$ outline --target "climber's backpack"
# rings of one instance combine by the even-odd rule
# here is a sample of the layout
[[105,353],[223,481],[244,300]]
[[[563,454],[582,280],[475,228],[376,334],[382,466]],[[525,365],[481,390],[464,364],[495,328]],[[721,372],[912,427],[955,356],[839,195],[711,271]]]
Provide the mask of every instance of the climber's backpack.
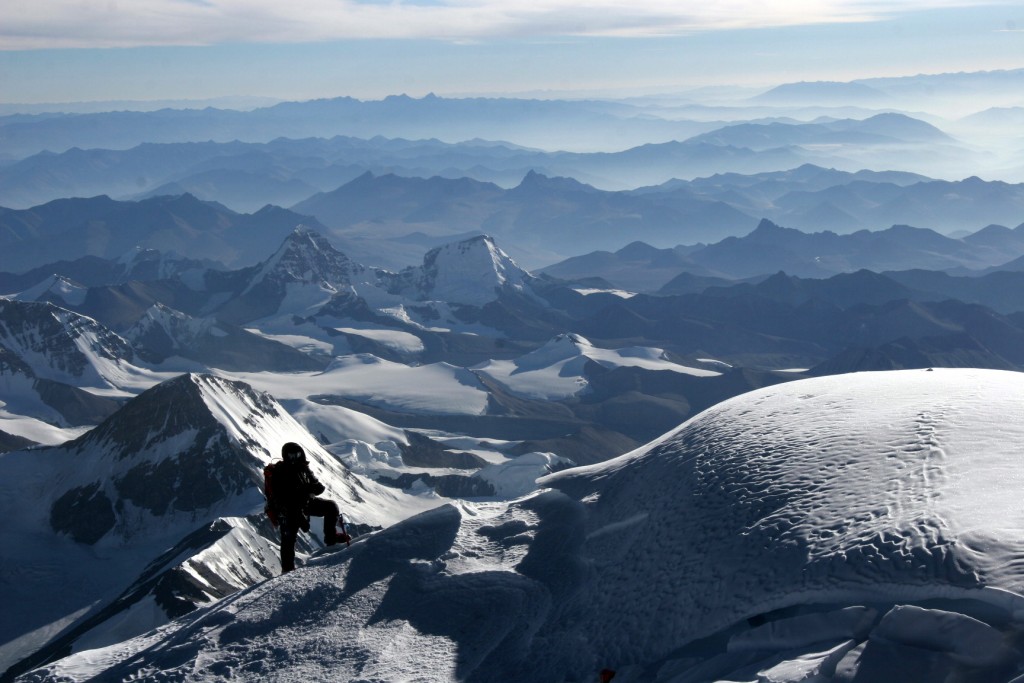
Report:
[[275,528],[279,526],[280,523],[277,512],[280,508],[279,502],[275,497],[274,482],[275,474],[284,463],[280,462],[273,462],[265,466],[263,471],[264,475],[264,488],[266,501],[265,512]]

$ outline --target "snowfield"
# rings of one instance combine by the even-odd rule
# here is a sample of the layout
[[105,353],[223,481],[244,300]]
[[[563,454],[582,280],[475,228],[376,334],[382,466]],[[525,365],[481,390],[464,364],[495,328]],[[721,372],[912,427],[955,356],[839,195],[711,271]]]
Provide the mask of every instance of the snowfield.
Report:
[[606,349],[594,346],[585,338],[576,334],[564,334],[556,337],[540,348],[514,360],[490,360],[472,368],[476,372],[486,375],[499,383],[509,392],[526,398],[546,400],[564,400],[583,392],[590,386],[584,370],[587,363],[593,361],[606,368],[633,367],[656,371],[668,371],[700,377],[720,376],[720,372],[684,366],[668,360],[663,349],[651,347],[629,347],[618,349]]
[[605,666],[618,671],[614,683],[714,681],[980,681],[1007,682],[1024,673],[1024,515],[1021,503],[1021,445],[1024,441],[1024,374],[981,370],[917,370],[814,378],[758,390],[716,405],[645,447],[606,463],[563,471],[540,480],[545,489],[517,501],[445,505],[363,538],[348,549],[321,555],[296,572],[264,582],[132,641],[80,653],[25,675],[23,681],[135,680],[594,681]]
[[478,378],[469,370],[445,363],[411,366],[382,359],[369,353],[336,357],[324,372],[287,374],[270,372],[248,373],[218,372],[243,381],[282,400],[303,399],[318,395],[339,395],[373,406],[420,414],[480,415],[486,411],[488,395]]

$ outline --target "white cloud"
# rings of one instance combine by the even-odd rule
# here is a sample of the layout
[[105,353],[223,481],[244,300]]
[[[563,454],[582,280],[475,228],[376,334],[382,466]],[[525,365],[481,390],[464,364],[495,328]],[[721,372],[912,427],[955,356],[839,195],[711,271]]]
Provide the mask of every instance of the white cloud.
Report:
[[679,35],[698,31],[872,21],[899,13],[933,8],[978,5],[970,0],[746,0],[552,0],[421,0],[412,3],[395,0],[108,0],[6,0],[0,4],[0,50],[72,47],[117,47],[159,45],[208,45],[229,42],[275,42],[286,43],[368,38],[463,40],[565,36],[638,36]]

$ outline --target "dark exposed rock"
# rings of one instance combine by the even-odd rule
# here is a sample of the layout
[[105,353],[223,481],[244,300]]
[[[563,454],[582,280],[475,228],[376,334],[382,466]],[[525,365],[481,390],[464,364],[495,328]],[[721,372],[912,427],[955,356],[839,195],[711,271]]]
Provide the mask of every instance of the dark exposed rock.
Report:
[[97,482],[96,483],[70,490],[56,500],[51,509],[50,520],[51,527],[58,533],[66,533],[79,543],[94,544],[115,526],[116,520],[112,502]]
[[424,435],[406,430],[405,435],[409,442],[409,445],[401,445],[402,460],[405,465],[416,467],[450,468],[457,469],[478,469],[489,464],[478,456],[469,453],[449,451],[437,442]]
[[71,426],[84,426],[97,424],[114,414],[122,404],[114,399],[93,394],[69,385],[45,379],[37,379],[35,387],[44,403],[58,411]]

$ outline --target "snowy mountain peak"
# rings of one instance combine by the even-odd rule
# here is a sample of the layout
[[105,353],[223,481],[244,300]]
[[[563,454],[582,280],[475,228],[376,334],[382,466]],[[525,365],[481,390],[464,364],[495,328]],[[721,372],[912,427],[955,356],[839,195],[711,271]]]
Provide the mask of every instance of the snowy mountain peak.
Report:
[[408,269],[399,274],[399,288],[405,295],[424,300],[442,300],[452,303],[481,306],[495,300],[501,290],[508,289],[524,292],[526,283],[533,278],[529,273],[521,268],[486,235],[479,235],[469,239],[435,248],[425,254],[423,266]]
[[247,291],[264,281],[271,280],[281,283],[307,283],[330,287],[349,284],[356,275],[365,271],[364,267],[354,262],[341,252],[335,249],[323,235],[301,224],[286,238],[276,253],[262,265],[257,275],[251,282]]
[[531,169],[523,178],[519,185],[512,190],[513,193],[523,195],[552,194],[570,192],[596,192],[595,188],[570,177],[554,176],[548,176]]
[[565,334],[560,334],[553,338],[551,344],[568,344],[577,347],[588,347],[592,345],[590,341],[581,335],[574,333],[563,333]]
[[282,443],[292,440],[309,445],[310,452],[315,450],[315,442],[273,399],[246,384],[209,375],[185,374],[157,385],[129,401],[124,407],[91,431],[62,448],[72,456],[75,466],[61,478],[62,488],[53,502],[50,517],[51,527],[81,543],[96,543],[114,531],[113,539],[127,540],[138,533],[162,532],[177,523],[190,528],[197,514],[216,516],[249,514],[260,507],[261,467],[272,459]]
[[160,252],[154,249],[144,247],[138,245],[123,253],[116,260],[117,263],[125,267],[125,270],[130,270],[132,266],[140,261],[153,259],[159,257]]
[[242,323],[273,315],[281,315],[307,317],[314,314],[326,305],[340,292],[351,293],[353,282],[359,281],[370,271],[333,247],[320,233],[301,225],[292,231],[273,255],[261,264],[253,268],[239,294],[215,311],[219,318],[234,323]]
[[211,266],[217,265],[216,262],[186,258],[174,252],[164,252],[154,249],[137,246],[118,257],[116,263],[121,267],[120,282],[162,280],[184,275],[188,273],[200,273]]
[[519,372],[555,367],[559,368],[559,375],[579,374],[577,372],[569,373],[567,368],[562,365],[563,361],[580,358],[585,362],[584,357],[592,347],[591,342],[578,334],[566,333],[558,335],[539,348],[516,360],[515,364]]
[[82,305],[88,292],[88,288],[63,275],[53,274],[38,284],[11,297],[16,300],[26,301],[50,302],[57,305],[78,306]]
[[195,516],[249,515],[262,509],[262,467],[278,457],[281,445],[291,440],[305,447],[312,469],[352,518],[377,521],[376,513],[359,504],[368,491],[269,395],[255,390],[246,383],[205,374],[184,374],[148,389],[94,429],[63,447],[75,463],[62,479],[63,491],[53,503],[51,526],[82,543],[95,543],[114,530],[116,539],[127,540],[137,533],[154,533],[154,523],[164,531],[175,522],[192,529]]
[[580,335],[573,333],[564,333],[556,336],[539,348],[519,359],[520,366],[539,367],[546,367],[558,361],[585,355],[592,347],[591,342]]
[[123,363],[130,363],[134,358],[134,352],[127,341],[92,319],[48,303],[26,302],[0,299],[0,342],[32,367],[38,376],[77,386],[92,386],[103,388],[117,385],[112,375],[118,374]]
[[[42,622],[76,613],[62,623],[61,635],[40,652],[35,665],[67,651],[102,646],[151,629],[242,588],[279,574],[278,535],[263,512],[263,467],[279,457],[282,444],[295,441],[305,448],[311,471],[326,488],[324,496],[339,503],[347,522],[377,527],[395,520],[397,492],[354,476],[272,398],[241,382],[210,375],[184,374],[153,387],[128,402],[98,426],[74,440],[48,450],[7,453],[0,460],[0,479],[10,484],[15,478],[29,489],[24,497],[0,496],[6,544],[14,538],[29,567],[69,566],[60,591],[54,591],[51,574],[35,581],[18,579],[19,588],[27,597],[16,601],[6,592],[5,614]],[[312,536],[303,535],[298,550],[303,555],[317,548],[320,529]],[[30,654],[44,640],[32,640],[20,657]],[[0,364],[8,361],[0,348]]]
[[[192,344],[200,335],[211,331],[217,335],[217,322],[207,319],[196,319],[162,304],[158,303],[150,307],[134,325],[124,333],[126,338],[135,343],[138,347],[165,357]],[[221,331],[220,336],[227,335]]]

